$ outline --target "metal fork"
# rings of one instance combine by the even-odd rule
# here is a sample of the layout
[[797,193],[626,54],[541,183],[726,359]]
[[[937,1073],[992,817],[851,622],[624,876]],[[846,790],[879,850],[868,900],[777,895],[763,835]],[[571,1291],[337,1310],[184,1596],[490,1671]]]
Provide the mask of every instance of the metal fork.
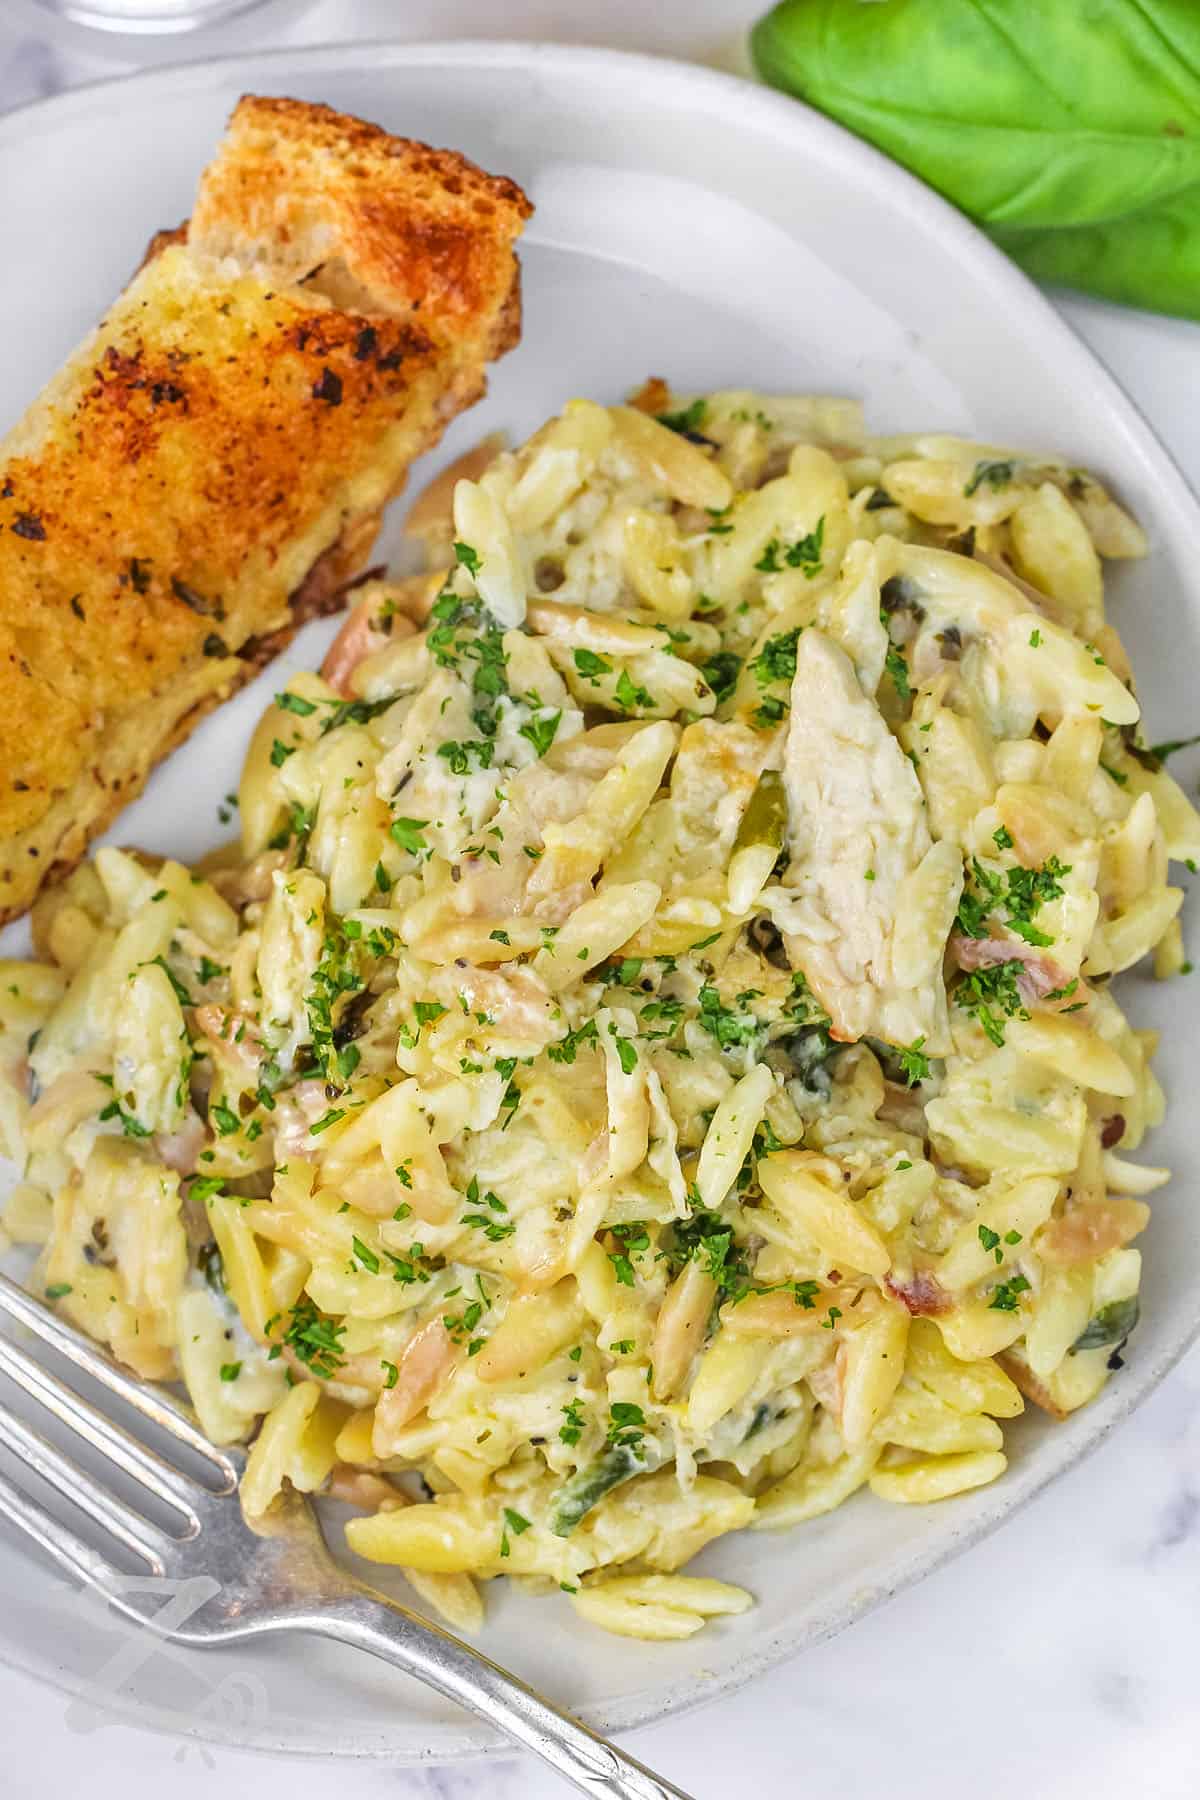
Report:
[[0,1335],[0,1371],[98,1453],[177,1515],[176,1533],[158,1526],[1,1404],[0,1443],[146,1566],[150,1575],[182,1581],[204,1575],[219,1579],[218,1590],[179,1626],[164,1630],[150,1597],[133,1590],[108,1560],[0,1473],[0,1513],[32,1538],[67,1572],[97,1590],[117,1612],[173,1641],[203,1648],[266,1634],[295,1631],[333,1638],[383,1658],[473,1712],[522,1747],[535,1753],[582,1792],[612,1800],[689,1800],[684,1794],[473,1648],[337,1567],[327,1549],[315,1514],[303,1495],[290,1490],[253,1529],[244,1519],[236,1490],[244,1453],[212,1447],[177,1399],[121,1370],[89,1341],[0,1274],[0,1312],[28,1330],[206,1463],[212,1486],[185,1472],[83,1400],[10,1337]]

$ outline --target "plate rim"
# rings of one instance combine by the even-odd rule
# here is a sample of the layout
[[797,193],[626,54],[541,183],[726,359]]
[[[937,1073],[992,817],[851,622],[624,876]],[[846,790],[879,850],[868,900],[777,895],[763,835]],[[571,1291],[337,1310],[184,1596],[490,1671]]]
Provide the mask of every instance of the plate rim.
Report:
[[[686,102],[689,93],[734,130],[763,130],[833,164],[903,210],[920,231],[936,236],[956,260],[984,268],[995,288],[1025,315],[1042,342],[1058,352],[1066,376],[1088,381],[1102,399],[1122,442],[1115,461],[1136,459],[1153,479],[1160,513],[1200,541],[1200,499],[1140,408],[1096,353],[1079,337],[1046,295],[960,211],[893,160],[800,100],[741,75],[684,60],[641,52],[541,40],[464,38],[412,43],[383,36],[354,42],[237,50],[110,75],[22,104],[0,116],[0,154],[25,135],[30,121],[109,115],[126,91],[185,92],[229,85],[236,70],[303,74],[403,66],[544,71],[575,76],[581,67],[622,73],[641,88],[666,84]],[[1151,1363],[1131,1367],[1117,1402],[1093,1433],[1054,1466],[1032,1475],[1008,1471],[1003,1501],[968,1527],[904,1555],[881,1584],[856,1590],[795,1633],[779,1632],[747,1648],[734,1667],[682,1676],[611,1706],[580,1709],[585,1717],[608,1733],[621,1733],[690,1713],[834,1635],[954,1559],[1010,1520],[1053,1482],[1088,1458],[1152,1393],[1200,1336],[1200,1310],[1182,1334]],[[105,1702],[113,1717],[158,1735],[250,1752],[308,1760],[387,1760],[401,1767],[474,1760],[506,1744],[494,1731],[474,1723],[425,1729],[433,1741],[425,1750],[368,1743],[313,1747],[261,1737],[251,1743],[217,1718],[184,1730],[177,1718],[163,1719],[134,1699],[110,1693]],[[87,1683],[21,1664],[0,1642],[0,1664],[71,1697],[87,1697]],[[753,116],[738,108],[748,88],[756,93]],[[1200,577],[1192,582],[1200,604]]]

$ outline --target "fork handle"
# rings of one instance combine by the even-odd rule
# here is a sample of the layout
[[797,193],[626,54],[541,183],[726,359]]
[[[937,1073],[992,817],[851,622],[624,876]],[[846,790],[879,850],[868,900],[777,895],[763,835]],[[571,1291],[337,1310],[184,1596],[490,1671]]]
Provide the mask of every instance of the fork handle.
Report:
[[546,1762],[578,1790],[598,1800],[691,1800],[688,1795],[563,1711],[475,1649],[363,1584],[342,1600],[289,1621],[298,1628],[355,1646],[391,1663],[461,1705]]

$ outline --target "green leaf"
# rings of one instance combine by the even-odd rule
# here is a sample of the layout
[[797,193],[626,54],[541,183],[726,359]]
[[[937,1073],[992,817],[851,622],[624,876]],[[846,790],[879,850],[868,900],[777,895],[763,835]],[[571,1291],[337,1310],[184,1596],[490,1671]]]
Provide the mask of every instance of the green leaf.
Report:
[[283,691],[275,695],[275,704],[280,708],[300,716],[309,716],[317,710],[316,704],[288,691]]
[[856,0],[785,0],[754,28],[752,48],[760,73],[892,155],[976,220],[1034,277],[1083,289],[1116,300],[1200,319],[1200,7],[1190,0],[1046,0],[1018,9],[1007,0],[895,0],[869,5]]
[[548,715],[536,715],[519,728],[519,735],[527,740],[533,747],[538,758],[542,758],[553,744],[562,715],[560,710]]
[[1134,1295],[1127,1298],[1111,1302],[1100,1308],[1071,1347],[1072,1352],[1109,1346],[1120,1342],[1131,1333],[1138,1321],[1140,1308],[1138,1297]]
[[690,403],[688,407],[673,413],[657,414],[658,422],[683,435],[697,433],[705,418],[707,410],[707,401],[702,397],[698,397]]
[[643,1446],[621,1442],[612,1445],[568,1479],[552,1498],[549,1522],[551,1531],[559,1537],[567,1537],[593,1507],[611,1490],[651,1466]]
[[393,820],[390,829],[390,834],[394,842],[403,850],[412,855],[418,855],[428,850],[428,845],[422,834],[422,828],[429,824],[428,820],[401,817]]

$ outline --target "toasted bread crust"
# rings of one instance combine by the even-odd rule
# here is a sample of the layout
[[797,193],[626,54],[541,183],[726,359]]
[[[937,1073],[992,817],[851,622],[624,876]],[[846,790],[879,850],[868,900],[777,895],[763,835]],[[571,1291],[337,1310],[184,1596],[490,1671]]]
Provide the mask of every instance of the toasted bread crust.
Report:
[[102,322],[0,447],[0,920],[25,909],[45,876],[66,869],[141,785],[152,764],[286,641],[303,612],[321,608],[366,559],[381,509],[402,484],[409,464],[484,387],[487,362],[513,343],[519,288],[513,241],[530,209],[519,190],[450,153],[428,150],[322,108],[284,100],[242,100],[226,141],[206,174],[187,230],[159,234],[150,257]]

